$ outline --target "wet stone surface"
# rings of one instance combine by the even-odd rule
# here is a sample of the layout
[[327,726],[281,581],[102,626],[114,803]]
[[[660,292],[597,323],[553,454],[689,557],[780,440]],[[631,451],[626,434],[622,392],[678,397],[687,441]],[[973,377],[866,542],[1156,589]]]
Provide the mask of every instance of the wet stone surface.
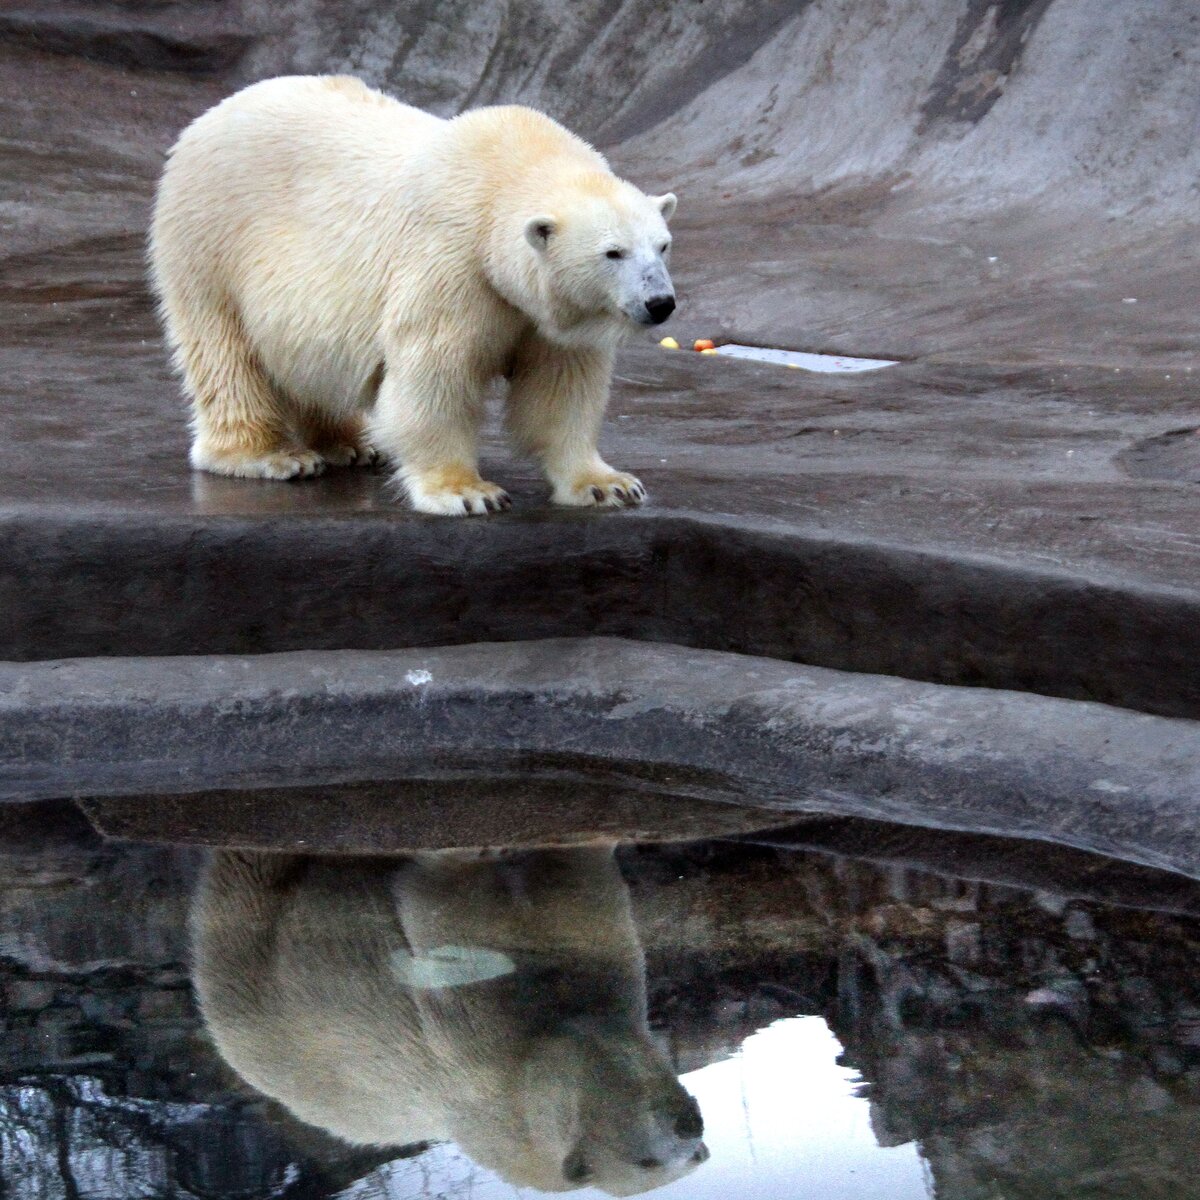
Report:
[[1120,464],[1133,476],[1154,479],[1163,479],[1194,483],[1200,483],[1200,429],[1188,428],[1169,432],[1143,441],[1123,452],[1119,457]]
[[[897,6],[711,0],[703,7],[636,0],[278,6],[267,1],[90,4],[26,0],[0,17],[0,658],[321,652],[609,634],[947,683],[1018,689],[1195,718],[1200,619],[1194,428],[1197,422],[1196,68],[1200,22],[1191,0],[918,0]],[[522,1183],[693,1199],[1190,1200],[1200,1119],[1200,899],[1193,883],[1073,852],[835,822],[732,840],[448,858],[355,856],[356,844],[231,807],[225,832],[254,832],[254,854],[199,835],[186,847],[102,844],[74,810],[0,812],[0,1192],[49,1200],[496,1197]],[[164,151],[187,121],[250,78],[348,70],[441,114],[500,100],[541,106],[608,150],[617,168],[651,190],[678,190],[676,335],[905,360],[873,376],[838,378],[628,346],[616,374],[605,452],[648,482],[651,506],[598,518],[550,511],[543,486],[489,429],[483,461],[515,497],[514,512],[467,527],[419,519],[396,505],[381,474],[339,472],[300,486],[241,483],[188,472],[185,419],[144,285],[143,234]],[[1196,823],[1159,824],[1118,798],[1127,819],[1173,841]],[[633,841],[639,797],[623,796],[611,835]]]
[[[356,648],[610,634],[784,657],[819,665],[1088,698],[1182,716],[1200,713],[1187,688],[1200,647],[1195,471],[1155,441],[1197,424],[1195,61],[1200,25],[1187,0],[1056,1],[1015,7],[923,0],[885,14],[828,3],[706,3],[703,20],[685,3],[474,5],[360,3],[337,13],[263,3],[82,6],[29,0],[0,20],[0,608],[0,657],[11,659]],[[618,364],[603,452],[649,486],[645,509],[603,515],[554,512],[537,474],[488,429],[483,465],[514,497],[513,511],[472,526],[421,519],[397,504],[383,474],[341,471],[298,485],[220,479],[187,470],[185,416],[144,283],[144,235],[164,151],[190,119],[250,79],[292,71],[349,71],[443,115],[481,103],[520,101],[544,108],[596,142],[632,180],[681,195],[673,266],[681,305],[669,328],[685,346],[695,337],[904,360],[868,376],[824,376],[631,343]]]
[[1200,1123],[1200,923],[1200,891],[1180,879],[1076,854],[1058,885],[1051,861],[1000,840],[940,841],[878,825],[842,821],[746,839],[442,856],[349,857],[105,844],[69,808],[42,806],[36,824],[5,819],[0,838],[0,1171],[6,1194],[35,1197],[313,1197],[366,1200],[552,1193],[759,1197],[1132,1200],[1200,1196],[1191,1163]]

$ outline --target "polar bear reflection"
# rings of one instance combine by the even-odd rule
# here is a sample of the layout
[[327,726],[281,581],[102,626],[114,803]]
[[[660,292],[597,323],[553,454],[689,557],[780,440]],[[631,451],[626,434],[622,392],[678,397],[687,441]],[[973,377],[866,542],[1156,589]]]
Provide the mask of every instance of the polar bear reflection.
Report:
[[474,1160],[516,1185],[557,1192],[589,1184],[615,1195],[635,1195],[682,1175],[706,1158],[701,1114],[648,1034],[643,957],[631,917],[627,888],[607,847],[483,859],[429,854],[404,860],[348,860],[225,852],[216,853],[197,896],[193,919],[196,983],[209,1029],[222,1055],[246,1080],[305,1120],[358,1144],[393,1145],[451,1138]]

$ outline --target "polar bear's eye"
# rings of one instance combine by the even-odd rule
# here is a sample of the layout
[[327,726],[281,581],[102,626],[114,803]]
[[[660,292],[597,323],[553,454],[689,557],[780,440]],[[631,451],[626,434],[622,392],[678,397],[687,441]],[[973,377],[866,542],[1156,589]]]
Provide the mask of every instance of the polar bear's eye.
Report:
[[611,249],[605,252],[608,259],[617,260],[622,259],[626,257],[626,251],[619,249]]
[[659,247],[659,254],[665,254],[669,251],[670,247],[670,242],[664,243]]

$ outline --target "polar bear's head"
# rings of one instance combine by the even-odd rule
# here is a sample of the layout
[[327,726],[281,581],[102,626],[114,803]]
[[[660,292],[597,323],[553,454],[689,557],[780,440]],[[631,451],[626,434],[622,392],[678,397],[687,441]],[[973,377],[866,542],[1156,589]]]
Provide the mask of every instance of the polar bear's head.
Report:
[[671,240],[667,222],[675,211],[676,197],[670,193],[653,197],[603,171],[575,177],[546,196],[544,208],[523,218],[523,236],[532,257],[538,303],[533,314],[548,335],[564,341],[578,340],[603,327],[624,328],[662,324],[675,309],[675,293],[668,266]]
[[[472,861],[446,855],[421,857],[397,879],[396,895],[410,944],[426,957],[430,947],[456,943],[454,986],[436,986],[436,971],[412,994],[432,1050],[454,1079],[447,1132],[471,1158],[518,1186],[556,1193],[587,1186],[617,1196],[640,1194],[685,1174],[707,1159],[702,1114],[648,1028],[643,954],[631,911],[629,891],[609,845],[528,852],[496,860]],[[468,984],[462,968],[469,963],[476,968]]]
[[531,1045],[520,1099],[527,1140],[518,1160],[511,1154],[516,1143],[508,1142],[508,1160],[495,1163],[501,1174],[511,1182],[552,1192],[590,1186],[614,1196],[636,1196],[683,1176],[709,1157],[702,1139],[704,1124],[698,1105],[678,1081],[667,1058],[648,1036],[625,1022],[597,1021],[592,1017],[571,1022]]

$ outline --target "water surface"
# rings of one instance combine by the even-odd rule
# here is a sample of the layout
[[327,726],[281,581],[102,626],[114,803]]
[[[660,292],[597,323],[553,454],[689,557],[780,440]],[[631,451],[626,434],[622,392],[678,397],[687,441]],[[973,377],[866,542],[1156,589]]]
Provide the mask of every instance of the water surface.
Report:
[[923,856],[886,828],[839,821],[814,832],[731,841],[458,855],[321,856],[105,843],[66,818],[52,837],[0,837],[0,1174],[4,1195],[27,1197],[415,1198],[557,1194],[898,1200],[1200,1197],[1192,1160],[1200,1128],[1200,897],[1189,883],[1064,852],[1058,881],[1052,853],[980,839],[938,863],[936,834]]

